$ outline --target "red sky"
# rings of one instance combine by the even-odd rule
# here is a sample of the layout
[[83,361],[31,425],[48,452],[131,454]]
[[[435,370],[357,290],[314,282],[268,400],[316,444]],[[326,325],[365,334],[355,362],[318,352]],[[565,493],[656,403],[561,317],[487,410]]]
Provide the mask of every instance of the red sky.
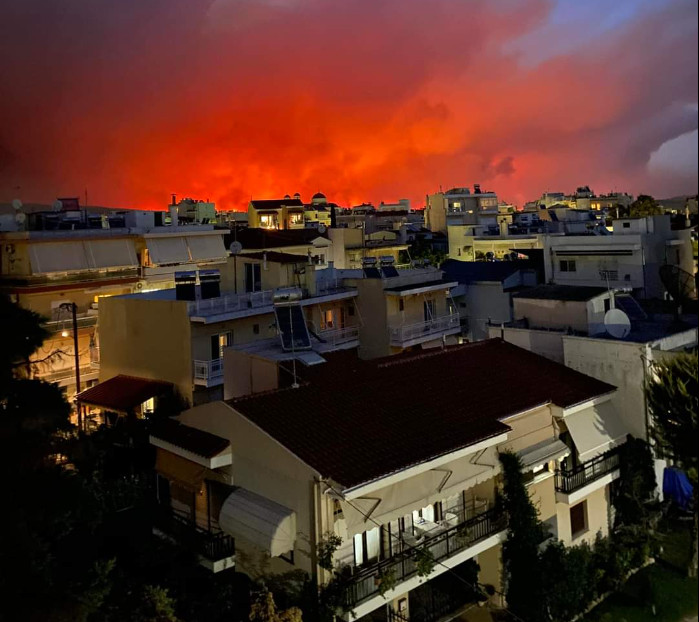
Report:
[[[512,0],[455,2],[451,0],[118,0],[11,0],[1,30],[0,199],[51,202],[56,196],[89,195],[89,203],[123,207],[165,208],[171,193],[214,200],[222,209],[244,209],[250,197],[271,198],[300,191],[305,199],[319,189],[341,204],[409,198],[420,208],[428,191],[478,183],[519,204],[546,191],[571,191],[586,183],[599,193],[614,189],[666,196],[697,191],[696,155],[672,140],[697,130],[697,1],[667,0],[604,25],[607,0],[593,1],[597,14],[558,24],[563,0]],[[672,157],[649,166],[650,156],[668,142]]]

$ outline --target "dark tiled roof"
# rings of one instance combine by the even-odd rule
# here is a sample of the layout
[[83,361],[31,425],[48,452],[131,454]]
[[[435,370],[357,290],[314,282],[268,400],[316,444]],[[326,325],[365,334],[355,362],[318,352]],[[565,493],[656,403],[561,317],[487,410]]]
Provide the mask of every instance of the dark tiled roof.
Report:
[[269,248],[279,248],[309,244],[315,239],[319,237],[323,237],[328,238],[327,234],[321,234],[315,229],[307,229],[271,230],[259,228],[245,228],[237,231],[235,236],[231,235],[226,237],[226,243],[229,244],[235,239],[240,242],[245,250],[251,250]]
[[565,408],[612,391],[614,387],[500,340],[495,339],[436,351],[403,354],[365,362],[349,351],[326,354],[328,363],[304,370],[304,383],[297,389],[286,389],[229,401],[231,405],[325,477],[330,477],[346,487],[351,487],[474,444],[507,431],[509,427],[501,421],[510,416],[550,402]]
[[440,268],[444,271],[447,278],[458,281],[460,283],[469,283],[477,281],[487,281],[502,282],[510,276],[519,270],[532,268],[532,264],[527,261],[475,262],[466,262],[455,260],[448,260],[440,264]]
[[151,436],[181,448],[197,455],[207,458],[211,458],[221,453],[231,446],[229,441],[216,435],[179,423],[171,419],[168,419],[158,425],[155,429],[151,431]]
[[306,255],[302,255],[273,251],[269,251],[265,252],[244,252],[237,255],[239,257],[250,259],[254,259],[262,261],[266,256],[267,261],[277,263],[287,264],[290,263],[303,263],[308,261],[308,257]]
[[283,207],[303,207],[303,202],[297,198],[291,199],[258,200],[252,200],[251,203],[255,209],[259,210],[268,209],[280,209]]
[[124,375],[119,375],[83,391],[77,395],[77,401],[115,412],[126,412],[140,405],[148,399],[162,395],[172,390],[173,384],[168,382]]
[[607,293],[607,288],[601,287],[567,286],[568,285],[541,285],[513,295],[518,298],[569,301],[577,301],[581,302],[589,300],[603,294]]

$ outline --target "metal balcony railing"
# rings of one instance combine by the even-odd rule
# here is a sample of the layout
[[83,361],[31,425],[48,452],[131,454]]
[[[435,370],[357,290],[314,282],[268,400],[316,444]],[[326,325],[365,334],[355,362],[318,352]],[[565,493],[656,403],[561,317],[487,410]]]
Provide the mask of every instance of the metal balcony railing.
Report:
[[165,509],[163,509],[157,513],[155,526],[183,546],[211,561],[217,561],[235,555],[235,542],[233,537],[223,532],[213,532],[202,528],[188,519]]
[[331,346],[335,346],[348,343],[357,340],[359,337],[359,326],[349,326],[341,328],[318,330],[313,322],[309,322],[309,326],[315,336],[316,335],[322,342]]
[[585,462],[570,470],[562,469],[556,471],[555,476],[555,486],[557,491],[568,494],[576,491],[606,475],[620,468],[620,456],[618,448],[589,461]]
[[223,378],[223,359],[214,359],[207,361],[197,360],[193,361],[194,372],[194,380],[204,380],[208,381]]
[[188,312],[190,316],[195,315],[207,316],[269,306],[273,305],[273,290],[265,290],[261,291],[242,294],[225,294],[216,298],[202,299],[188,302]]
[[390,341],[392,345],[399,345],[412,340],[427,336],[436,336],[448,330],[457,329],[460,327],[460,321],[458,313],[441,316],[422,322],[394,327],[389,327]]
[[416,575],[418,571],[416,556],[419,550],[428,550],[435,562],[443,561],[487,538],[504,530],[507,525],[506,515],[498,509],[491,509],[433,536],[427,537],[416,546],[407,548],[398,554],[357,570],[355,574],[346,580],[344,597],[346,606],[352,608],[362,602],[379,594],[382,577],[391,574],[398,584]]

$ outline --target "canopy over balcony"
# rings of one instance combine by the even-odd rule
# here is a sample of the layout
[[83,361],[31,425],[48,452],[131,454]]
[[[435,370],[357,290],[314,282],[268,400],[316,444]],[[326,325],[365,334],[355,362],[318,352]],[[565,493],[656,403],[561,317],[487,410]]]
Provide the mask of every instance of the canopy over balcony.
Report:
[[262,496],[243,488],[236,487],[227,498],[222,506],[219,518],[219,524],[222,530],[236,537],[242,538],[254,544],[272,556],[278,556],[293,550],[296,538],[296,516],[294,511]]
[[571,435],[577,449],[580,461],[584,462],[596,457],[621,444],[627,439],[628,431],[618,416],[611,400],[564,417],[564,421]]

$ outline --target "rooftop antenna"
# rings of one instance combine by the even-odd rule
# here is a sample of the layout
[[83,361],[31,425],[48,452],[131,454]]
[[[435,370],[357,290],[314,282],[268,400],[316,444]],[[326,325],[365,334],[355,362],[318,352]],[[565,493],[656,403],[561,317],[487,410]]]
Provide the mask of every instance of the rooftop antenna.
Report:
[[606,331],[609,335],[618,339],[623,339],[631,332],[631,323],[626,313],[620,309],[614,308],[606,312],[604,318],[604,324]]

